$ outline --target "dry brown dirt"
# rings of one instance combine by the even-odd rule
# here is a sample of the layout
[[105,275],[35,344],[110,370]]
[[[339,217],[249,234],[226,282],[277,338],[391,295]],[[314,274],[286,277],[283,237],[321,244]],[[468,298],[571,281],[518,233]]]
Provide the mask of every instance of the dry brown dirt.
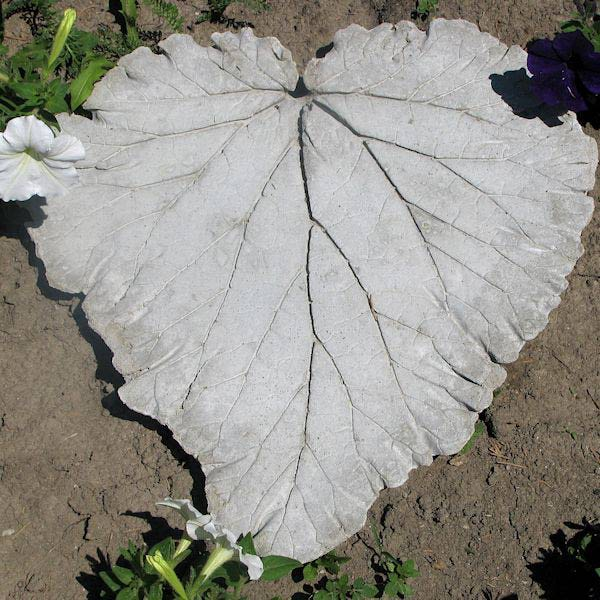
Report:
[[[0,598],[61,599],[95,597],[94,560],[106,556],[115,557],[117,548],[129,539],[158,539],[170,529],[154,502],[167,495],[192,496],[203,506],[201,466],[182,452],[165,429],[123,407],[115,391],[121,377],[111,368],[109,351],[87,326],[77,299],[49,289],[22,225],[28,218],[22,207],[3,205],[0,223],[0,566]],[[550,536],[570,522],[600,518],[600,376],[598,311],[600,307],[600,215],[598,211],[582,237],[586,252],[577,264],[560,307],[552,313],[548,328],[525,348],[518,361],[508,366],[508,378],[490,409],[498,439],[482,436],[464,460],[436,459],[431,467],[417,470],[404,487],[384,491],[370,512],[370,521],[381,531],[387,549],[403,558],[414,558],[422,575],[415,583],[417,599],[436,600],[445,598],[523,600],[546,597],[558,600],[578,600],[557,566],[543,561],[544,549],[551,549]],[[336,30],[354,22],[370,28],[380,22],[408,19],[414,4],[406,0],[271,0],[271,11],[259,15],[234,5],[228,11],[229,18],[250,21],[259,35],[275,35],[292,50],[300,66],[330,41]],[[469,19],[505,42],[525,45],[528,40],[554,32],[573,9],[571,2],[559,0],[440,0],[439,16]],[[368,525],[338,550],[351,557],[351,572],[366,575],[374,541]],[[102,0],[67,1],[79,10],[81,25],[88,28],[115,21]],[[251,598],[287,597],[300,586],[290,582],[249,587]],[[201,24],[188,29],[199,42],[208,43],[210,33],[226,25]],[[204,2],[178,2],[189,24],[204,6]],[[27,37],[26,29],[12,19],[7,28],[12,45]],[[148,28],[162,25],[144,10],[141,17]],[[587,132],[599,140],[600,134],[588,126]]]

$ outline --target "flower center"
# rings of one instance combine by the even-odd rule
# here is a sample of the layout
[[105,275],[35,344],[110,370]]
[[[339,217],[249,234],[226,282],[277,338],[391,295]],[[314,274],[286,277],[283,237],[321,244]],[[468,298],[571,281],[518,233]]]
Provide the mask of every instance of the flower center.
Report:
[[25,148],[24,153],[33,158],[34,160],[39,161],[43,158],[42,154],[35,150],[35,149],[31,148],[27,147],[29,148]]

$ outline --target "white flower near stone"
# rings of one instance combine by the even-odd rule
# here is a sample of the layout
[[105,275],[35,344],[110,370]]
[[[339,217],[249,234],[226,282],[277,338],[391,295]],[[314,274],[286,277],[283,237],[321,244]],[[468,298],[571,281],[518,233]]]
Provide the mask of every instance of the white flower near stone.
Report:
[[0,199],[7,201],[25,201],[35,195],[47,198],[57,197],[66,194],[69,188],[78,182],[78,174],[73,164],[85,157],[85,152],[82,142],[73,136],[64,134],[55,135],[51,128],[31,114],[25,117],[18,117],[9,121],[4,132],[0,136]]
[[247,567],[249,577],[252,581],[259,579],[263,572],[263,564],[260,557],[246,553],[237,542],[237,537],[234,533],[217,523],[210,514],[204,515],[194,507],[190,500],[166,498],[165,500],[157,503],[157,505],[170,507],[176,510],[186,522],[186,534],[193,540],[211,540],[216,544],[201,572],[207,578],[220,566],[232,560],[237,560]]

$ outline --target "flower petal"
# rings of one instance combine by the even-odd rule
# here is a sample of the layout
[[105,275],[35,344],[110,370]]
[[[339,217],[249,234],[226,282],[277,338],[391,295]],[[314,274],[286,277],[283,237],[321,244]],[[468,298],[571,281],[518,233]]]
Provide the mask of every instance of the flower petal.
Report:
[[581,51],[578,57],[580,67],[577,72],[582,83],[586,89],[595,94],[600,94],[600,53],[588,48],[586,51]]
[[546,39],[539,39],[531,42],[527,45],[527,51],[529,56],[533,55],[542,58],[559,63],[563,62],[562,58],[557,53],[554,47],[552,40]]
[[581,30],[574,30],[576,31],[560,34],[556,37],[563,37],[567,35],[571,36],[570,40],[569,40],[572,46],[572,54],[581,59],[583,57],[595,54],[594,47],[592,43]]
[[67,161],[76,162],[85,158],[85,150],[81,141],[72,135],[62,134],[55,138],[49,151],[46,155],[46,159],[52,159],[52,161]]
[[542,75],[550,75],[560,73],[566,68],[565,64],[559,61],[535,54],[529,52],[527,59],[527,67],[529,71],[533,76]]
[[553,44],[553,48],[562,61],[567,62],[574,56],[582,52],[593,50],[593,46],[580,30],[576,30],[569,32],[563,32],[556,35],[552,43]]
[[205,540],[215,538],[214,531],[213,533],[214,528],[211,515],[201,515],[201,518],[195,519],[191,519],[186,522],[186,532],[189,537],[194,540]]
[[9,142],[5,140],[4,136],[0,133],[0,158],[11,157],[19,154],[19,151],[16,151]]
[[221,527],[221,544],[226,547],[236,550],[240,549],[240,547],[237,543],[238,536],[229,530],[225,528]]
[[51,169],[42,162],[36,160],[26,153],[18,155],[18,160],[11,161],[10,168],[0,171],[0,196],[6,201],[13,200],[24,201],[35,195],[51,198],[64,195],[68,187],[77,181],[78,177],[76,170],[72,167],[55,171]]
[[257,556],[244,553],[240,547],[239,552],[239,558],[240,562],[244,564],[247,568],[249,577],[252,580],[256,580],[260,579],[264,570],[263,564],[261,558]]
[[21,201],[28,200],[31,196],[35,194],[35,190],[20,178],[20,172],[25,169],[27,165],[22,163],[31,157],[21,154],[16,154],[10,157],[0,159],[0,198],[5,201],[10,201],[14,200]]
[[550,106],[562,106],[577,113],[588,108],[587,104],[580,91],[577,84],[577,78],[573,72],[565,68],[563,72],[558,76],[553,75],[543,76],[545,75],[534,76],[531,82],[531,89],[538,98]]
[[27,149],[32,149],[41,154],[46,154],[50,149],[54,141],[54,135],[51,129],[44,123],[32,115],[24,117],[18,117],[10,120],[7,124],[3,135],[5,140],[10,144],[15,151],[21,152]]
[[584,87],[589,91],[594,94],[600,94],[600,72],[596,71],[584,70],[578,71],[579,78]]
[[191,500],[187,499],[173,499],[169,497],[155,504],[172,508],[178,511],[184,520],[200,520],[204,519],[211,520],[211,515],[204,515],[193,506]]

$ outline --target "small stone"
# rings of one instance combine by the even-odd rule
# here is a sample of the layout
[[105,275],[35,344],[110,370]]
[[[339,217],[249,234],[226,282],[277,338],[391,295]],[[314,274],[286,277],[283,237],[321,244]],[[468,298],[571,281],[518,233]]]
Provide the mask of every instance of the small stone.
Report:
[[433,513],[433,521],[436,523],[442,524],[446,523],[449,517],[449,513],[443,508],[441,507],[436,509]]
[[493,486],[498,482],[499,478],[499,474],[495,466],[492,466],[488,475],[486,479],[486,481],[489,486]]
[[417,503],[420,508],[424,511],[429,511],[431,510],[433,505],[432,501],[429,497],[425,496],[421,496],[417,499]]
[[468,455],[464,455],[458,454],[454,456],[447,462],[451,465],[457,467],[463,466],[467,461],[468,457]]

